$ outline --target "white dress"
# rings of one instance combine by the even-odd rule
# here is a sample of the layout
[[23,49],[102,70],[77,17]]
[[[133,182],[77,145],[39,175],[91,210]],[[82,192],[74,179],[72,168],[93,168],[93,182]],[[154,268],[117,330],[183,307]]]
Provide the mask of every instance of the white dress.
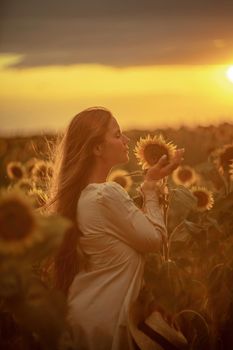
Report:
[[78,350],[131,350],[135,349],[127,324],[127,313],[130,303],[136,299],[144,282],[143,276],[145,259],[144,254],[148,252],[158,251],[161,241],[161,234],[165,233],[166,229],[164,225],[163,216],[158,202],[158,198],[155,189],[145,192],[144,212],[138,208],[125,190],[118,184],[114,182],[89,184],[82,192],[78,202],[77,211],[78,224],[83,234],[80,240],[81,246],[90,259],[88,271],[82,270],[75,277],[68,293],[68,320],[71,326]]

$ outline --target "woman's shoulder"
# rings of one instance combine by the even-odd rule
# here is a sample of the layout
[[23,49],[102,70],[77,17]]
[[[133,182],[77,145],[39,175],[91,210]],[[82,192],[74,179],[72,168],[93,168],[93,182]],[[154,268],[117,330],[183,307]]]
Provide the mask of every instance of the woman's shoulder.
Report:
[[98,192],[108,192],[115,191],[126,192],[123,188],[122,186],[117,183],[113,181],[106,181],[108,182],[98,183],[91,183],[86,186],[83,190],[82,193],[86,193],[95,191]]
[[117,197],[127,197],[128,199],[128,194],[122,186],[117,183],[113,181],[107,181],[109,182],[97,183],[91,183],[86,186],[82,192],[82,197],[85,196],[95,196],[100,199],[102,198],[105,199],[111,198],[113,199]]
[[86,213],[86,211],[98,214],[100,210],[106,209],[106,213],[111,209],[111,216],[114,212],[117,215],[122,215],[131,210],[132,209],[133,199],[129,195],[127,191],[118,183],[108,181],[110,182],[100,183],[99,184],[93,183],[87,185],[80,197],[78,203],[78,209],[81,215],[83,212]]

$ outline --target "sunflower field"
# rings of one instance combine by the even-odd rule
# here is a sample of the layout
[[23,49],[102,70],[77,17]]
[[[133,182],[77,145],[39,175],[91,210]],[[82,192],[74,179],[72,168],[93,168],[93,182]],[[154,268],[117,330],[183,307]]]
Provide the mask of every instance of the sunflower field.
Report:
[[[154,300],[156,309],[162,310],[167,319],[172,326],[182,331],[188,342],[188,349],[198,350],[221,349],[233,349],[233,165],[233,125],[222,124],[218,126],[173,129],[149,130],[131,130],[124,133],[131,139],[130,148],[130,160],[124,166],[112,169],[107,180],[118,182],[134,200],[136,205],[143,211],[143,200],[139,188],[145,173],[164,153],[169,161],[176,149],[185,147],[184,162],[168,177],[160,181],[159,195],[160,203],[169,236],[160,253],[146,254],[145,277],[146,286],[142,292],[142,297],[146,300]],[[53,174],[53,164],[50,154],[52,145],[57,141],[58,135],[37,135],[28,137],[0,137],[0,311],[0,348],[6,350],[75,349],[66,319],[66,298],[53,286],[52,269],[52,259],[62,241],[64,234],[71,224],[69,220],[61,216],[45,215],[42,209],[48,198],[48,190]]]

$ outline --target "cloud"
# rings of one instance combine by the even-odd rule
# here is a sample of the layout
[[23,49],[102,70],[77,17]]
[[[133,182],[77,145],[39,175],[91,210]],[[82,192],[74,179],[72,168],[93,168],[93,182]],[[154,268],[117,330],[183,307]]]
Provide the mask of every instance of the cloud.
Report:
[[1,15],[0,40],[0,53],[15,54],[23,55],[22,60],[10,66],[14,68],[22,68],[53,65],[64,65],[93,63],[119,67],[125,67],[134,65],[179,64],[209,64],[229,62],[233,49],[233,39],[231,34],[233,30],[233,4],[229,1],[208,0],[204,1],[170,0],[125,0],[119,3],[113,0],[85,1],[72,0],[68,1],[54,0],[47,0],[45,4],[35,0],[26,1],[4,0]]
[[190,1],[184,0],[130,0],[119,1],[111,0],[100,0],[96,1],[90,0],[47,0],[43,2],[36,0],[1,0],[2,11],[1,12],[3,17],[12,18],[26,17],[43,18],[64,18],[99,17],[131,17],[137,15],[141,16],[146,15],[152,15],[156,14],[161,15],[173,14],[186,15],[192,13],[193,15],[198,14],[202,14],[213,15],[214,13],[218,15],[227,15],[233,7],[231,0],[188,0]]

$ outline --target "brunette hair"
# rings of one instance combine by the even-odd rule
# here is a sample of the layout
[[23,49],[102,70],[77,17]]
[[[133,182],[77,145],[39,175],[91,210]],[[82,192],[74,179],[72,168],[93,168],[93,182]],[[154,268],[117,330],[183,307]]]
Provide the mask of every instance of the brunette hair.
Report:
[[48,203],[45,206],[47,213],[59,214],[71,220],[73,224],[71,228],[66,233],[62,243],[54,259],[54,274],[55,286],[67,294],[69,288],[75,276],[81,268],[85,268],[87,264],[87,257],[79,244],[79,238],[82,234],[78,226],[77,215],[77,205],[81,192],[86,185],[86,182],[91,172],[94,159],[93,149],[94,145],[103,141],[112,115],[110,111],[102,107],[91,107],[80,112],[72,119],[65,132],[57,143],[54,161],[54,175],[50,186]]

